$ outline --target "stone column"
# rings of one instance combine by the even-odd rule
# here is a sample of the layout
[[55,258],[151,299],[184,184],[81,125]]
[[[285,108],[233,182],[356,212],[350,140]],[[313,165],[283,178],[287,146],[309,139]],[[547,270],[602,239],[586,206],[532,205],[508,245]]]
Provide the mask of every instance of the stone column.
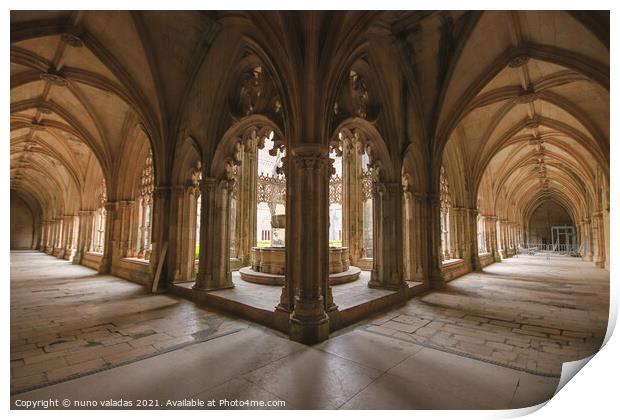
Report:
[[605,268],[605,238],[603,220],[603,215],[602,211],[598,211],[593,214],[593,220],[596,230],[596,235],[594,239],[597,245],[596,254],[594,257],[594,262],[597,267]]
[[499,233],[498,231],[499,240],[498,249],[499,247],[501,258],[508,258],[508,250],[506,230],[507,223],[507,219],[499,219],[498,221]]
[[199,268],[194,289],[201,291],[209,291],[234,287],[232,281],[229,264],[228,240],[229,236],[228,222],[229,218],[229,190],[230,186],[228,180],[218,180],[207,176],[203,172],[203,180],[201,184],[201,225],[200,229],[201,247],[199,262]]
[[52,255],[57,256],[58,256],[58,254],[62,249],[62,228],[63,230],[62,218],[58,218],[53,222],[55,222],[54,229],[54,239],[53,246]]
[[200,191],[198,186],[177,186],[172,189],[172,198],[173,207],[170,215],[171,225],[171,234],[170,243],[168,251],[169,255],[170,269],[169,278],[174,283],[191,281],[195,276],[195,255],[196,239],[197,200],[200,195]]
[[413,199],[413,221],[414,243],[413,243],[415,259],[415,273],[414,280],[419,281],[424,281],[426,276],[424,267],[426,258],[425,251],[427,248],[428,241],[426,240],[427,226],[425,196],[421,194],[414,194]]
[[[329,298],[328,250],[329,226],[329,151],[327,146],[319,144],[304,144],[293,147],[289,161],[287,188],[286,281],[289,302],[294,299],[294,307],[290,317],[290,336],[292,340],[308,344],[320,342],[328,338],[329,332],[329,318],[326,312],[326,297]],[[299,292],[296,297],[294,292],[298,287]]]
[[479,256],[478,241],[478,211],[475,207],[466,209],[467,216],[467,220],[470,234],[469,239],[470,247],[470,260],[471,270],[476,271],[482,270],[482,267]]
[[114,230],[118,216],[119,202],[106,202],[104,205],[106,212],[103,254],[98,272],[102,274],[109,273],[111,269],[116,239]]
[[78,213],[78,219],[77,238],[76,251],[72,263],[77,265],[82,263],[84,255],[86,251],[85,245],[86,243],[87,228],[86,219],[89,212],[88,211],[80,210]]
[[133,218],[132,216],[134,201],[119,201],[119,258],[125,258],[130,256],[130,252],[132,245],[131,235],[134,228],[133,223]]
[[46,246],[47,246],[48,232],[48,228],[49,222],[45,219],[42,223],[42,233],[41,240],[39,248],[41,251],[45,252]]
[[237,231],[238,257],[242,265],[246,266],[250,264],[251,249],[256,246],[256,236],[257,226],[256,213],[257,205],[256,201],[257,197],[256,192],[258,163],[257,156],[257,149],[254,141],[250,141],[248,147],[243,151],[238,185],[237,186]]
[[467,223],[466,218],[466,209],[463,207],[453,207],[454,220],[453,224],[454,228],[454,250],[453,254],[454,258],[460,259],[464,259],[466,251],[466,227]]
[[444,254],[442,244],[441,217],[442,218],[439,193],[428,194],[428,199],[426,213],[426,221],[429,231],[428,245],[430,250],[429,254],[430,276],[430,283],[432,288],[442,288],[444,284],[442,273],[443,258]]
[[403,275],[406,280],[413,280],[415,276],[416,265],[415,244],[414,236],[415,236],[414,210],[415,205],[413,195],[410,191],[404,190],[403,195],[403,217],[404,221],[403,226]]
[[497,238],[497,217],[493,215],[485,215],[485,220],[487,231],[487,244],[488,252],[492,255],[495,262],[502,261],[499,252]]
[[384,182],[375,182],[373,202],[373,221],[375,229],[373,229],[373,244],[374,252],[373,267],[369,287],[398,290],[406,286],[402,274],[402,247],[398,245],[402,243],[402,201],[402,188],[401,183],[397,182],[388,183]]
[[[153,192],[151,212],[152,210],[151,224],[150,228],[151,232],[147,240],[151,242],[150,250],[147,254],[149,261],[151,273],[154,276],[161,258],[165,258],[162,254],[164,245],[167,241],[168,237],[170,200],[171,187],[167,186],[156,186]],[[159,290],[163,290],[167,282],[166,275],[166,271],[162,270],[161,275],[162,277],[159,282]],[[148,242],[146,247],[148,248]]]
[[71,257],[74,245],[74,235],[75,215],[68,215],[64,217],[65,230],[64,249],[63,258],[69,260]]
[[584,219],[584,224],[585,244],[586,248],[584,260],[588,261],[593,261],[593,249],[592,228],[591,219],[586,218],[588,219]]

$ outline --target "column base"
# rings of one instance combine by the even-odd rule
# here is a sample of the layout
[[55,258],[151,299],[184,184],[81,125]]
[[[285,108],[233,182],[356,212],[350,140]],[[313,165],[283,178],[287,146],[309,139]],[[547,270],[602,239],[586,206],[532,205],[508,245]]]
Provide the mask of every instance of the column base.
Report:
[[325,341],[329,336],[330,329],[329,326],[329,317],[324,311],[322,298],[311,301],[305,301],[297,300],[294,310],[290,317],[290,336],[291,340],[310,345]]
[[233,284],[230,285],[214,287],[199,287],[195,285],[191,288],[194,290],[201,292],[208,292],[220,290],[230,289],[235,288]]

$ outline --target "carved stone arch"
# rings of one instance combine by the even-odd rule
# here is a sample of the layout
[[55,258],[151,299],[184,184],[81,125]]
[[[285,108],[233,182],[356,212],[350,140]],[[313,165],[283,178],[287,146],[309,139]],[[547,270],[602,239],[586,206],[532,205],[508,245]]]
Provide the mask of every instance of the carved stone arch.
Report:
[[[225,76],[225,81],[219,85],[216,97],[216,104],[221,107],[221,112],[215,114],[217,118],[213,120],[216,138],[222,138],[229,128],[241,120],[253,115],[261,115],[268,119],[282,131],[289,132],[292,128],[288,126],[290,119],[286,116],[290,114],[291,101],[283,82],[282,69],[263,47],[254,39],[246,34],[241,37],[232,55],[230,70]],[[255,70],[260,67],[260,71]]]
[[251,115],[241,119],[227,130],[219,142],[212,158],[210,167],[204,168],[206,174],[216,179],[228,178],[233,166],[237,166],[240,164],[239,153],[248,143],[252,139],[257,139],[260,143],[260,139],[270,135],[273,131],[274,149],[286,147],[287,141],[282,131],[275,123],[265,116],[261,115]]
[[371,124],[376,124],[381,110],[376,78],[369,62],[369,58],[366,52],[367,46],[363,44],[351,55],[349,60],[345,62],[346,67],[341,68],[339,77],[335,79],[334,94],[326,96],[332,100],[327,106],[326,113],[329,117],[327,129],[330,134],[335,128],[343,124],[347,119],[356,118],[365,120]]
[[395,168],[387,146],[383,138],[377,129],[370,123],[366,120],[358,117],[353,117],[345,120],[338,125],[332,134],[330,144],[332,148],[337,148],[339,143],[345,138],[357,142],[362,146],[362,150],[367,152],[370,159],[370,163],[381,180],[388,182],[401,182],[401,177],[400,168]]
[[417,149],[417,145],[413,144],[409,144],[404,154],[404,155],[401,173],[408,178],[408,185],[410,190],[415,193],[421,194],[426,191],[428,181],[427,178],[427,166],[428,162],[424,159],[423,155]]
[[192,136],[187,136],[180,140],[176,145],[175,156],[172,171],[171,181],[172,185],[181,186],[190,186],[192,183],[192,173],[197,169],[201,169],[202,165],[202,154],[198,143]]
[[109,187],[108,195],[113,202],[117,199],[132,200],[138,195],[138,191],[137,180],[139,180],[143,164],[150,151],[153,155],[153,165],[155,185],[160,182],[158,170],[160,166],[154,153],[150,139],[140,123],[136,123],[131,126],[124,139],[116,166],[117,178],[117,182]]
[[[477,196],[467,189],[466,182],[468,178],[464,165],[463,154],[459,149],[456,143],[446,148],[443,153],[442,165],[445,169],[445,175],[449,182],[453,205],[461,207],[474,205],[470,202],[472,198]],[[439,187],[439,175],[432,184]]]

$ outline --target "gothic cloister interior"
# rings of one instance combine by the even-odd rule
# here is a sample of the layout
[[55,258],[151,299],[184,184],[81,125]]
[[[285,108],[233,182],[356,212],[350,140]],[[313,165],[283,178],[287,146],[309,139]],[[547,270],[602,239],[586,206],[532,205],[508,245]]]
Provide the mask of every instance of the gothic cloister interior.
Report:
[[557,386],[563,362],[581,359],[599,350],[606,332],[609,303],[610,220],[610,88],[609,12],[521,11],[290,12],[120,11],[12,11],[10,25],[11,399],[63,397],[74,398],[230,398],[286,402],[286,408],[520,408],[549,400]]

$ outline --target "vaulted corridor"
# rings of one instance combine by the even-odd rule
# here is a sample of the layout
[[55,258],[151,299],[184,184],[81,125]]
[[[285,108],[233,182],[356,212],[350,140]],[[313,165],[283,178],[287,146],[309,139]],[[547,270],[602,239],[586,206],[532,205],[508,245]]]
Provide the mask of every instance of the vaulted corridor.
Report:
[[[311,348],[292,342],[272,330],[201,307],[168,294],[154,296],[135,284],[35,252],[18,251],[11,254],[11,359],[12,399],[21,398],[144,398],[166,400],[194,396],[286,401],[287,408],[502,408],[528,406],[550,398],[557,385],[562,362],[586,357],[598,349],[607,326],[609,273],[573,257],[520,256],[488,267],[482,273],[470,273],[450,283],[444,290],[424,294],[399,307],[358,324]],[[308,369],[321,371],[314,382],[305,380]],[[429,391],[428,378],[449,375],[450,381],[434,381]]]
[[293,408],[402,408],[510,407],[540,401],[551,395],[565,361],[584,358],[600,348],[607,324],[611,257],[610,11],[512,10],[337,10],[255,11],[158,10],[12,10],[10,20],[11,391],[14,395],[131,396],[172,398],[246,395],[280,399]]

